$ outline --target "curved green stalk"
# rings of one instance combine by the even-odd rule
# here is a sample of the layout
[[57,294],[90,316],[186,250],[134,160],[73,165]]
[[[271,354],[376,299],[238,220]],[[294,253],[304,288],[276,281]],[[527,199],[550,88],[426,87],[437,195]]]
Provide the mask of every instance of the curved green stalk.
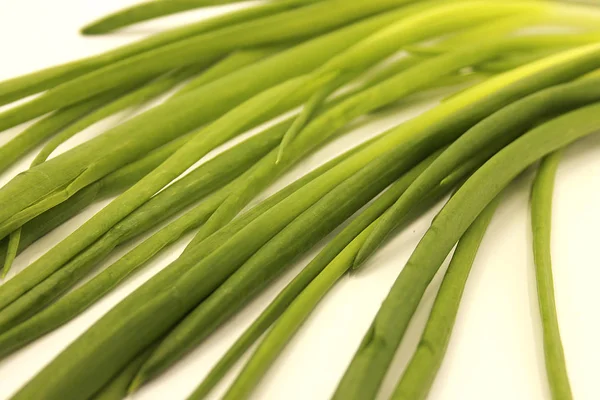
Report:
[[[278,144],[283,134],[285,127],[276,126],[228,150],[202,165],[152,198],[151,200],[119,222],[97,241],[76,256],[59,265],[54,259],[43,256],[15,278],[6,283],[0,290],[0,330],[5,330],[28,317],[63,293],[84,276],[102,259],[106,257],[116,246],[144,232],[182,210],[204,196],[223,186],[238,176]],[[210,216],[211,212],[223,201],[223,192],[210,202],[212,209],[202,211],[194,224],[184,223],[184,227],[188,229],[203,222],[203,218]],[[47,274],[49,266],[58,266],[57,270],[40,279],[41,274]],[[184,233],[179,225],[176,236],[174,240]],[[171,238],[173,234],[167,232],[167,237]],[[160,250],[157,244],[156,251]]]
[[537,291],[540,312],[543,331],[543,343],[547,375],[552,399],[557,400],[569,400],[573,399],[560,332],[554,292],[554,282],[552,270],[551,251],[552,202],[556,174],[563,152],[559,151],[543,159],[532,187],[531,198],[531,211]]
[[435,218],[432,225],[420,242],[390,291],[337,389],[333,399],[348,400],[356,399],[365,400],[375,398],[380,385],[411,319],[426,289],[448,254],[470,225],[499,192],[528,167],[541,158],[584,136],[597,132],[600,127],[600,104],[596,103],[555,119],[534,129],[516,140],[494,156],[463,185]]
[[100,95],[78,104],[61,109],[38,121],[26,129],[10,141],[0,147],[0,173],[5,171],[23,156],[32,150],[46,139],[56,134],[87,115],[103,105],[113,100],[123,93],[119,90]]
[[[200,399],[215,384],[231,365],[276,320],[274,327],[267,335],[228,392],[225,398],[244,398],[248,396],[276,357],[320,301],[343,274],[349,270],[355,255],[378,217],[410,184],[419,174],[439,153],[438,152],[402,177],[377,199],[346,228],[329,243],[326,247],[278,296],[275,300],[218,364],[191,398]],[[415,208],[415,215],[422,213],[449,191],[473,167],[468,167],[463,169],[420,202],[419,206]]]
[[415,183],[386,213],[361,250],[355,261],[355,269],[363,263],[372,255],[396,225],[410,209],[413,199],[421,197],[430,190],[454,168],[471,157],[483,151],[491,146],[492,150],[490,156],[540,121],[596,101],[600,100],[600,78],[580,80],[541,91],[518,101],[500,111],[471,129],[458,139]]
[[441,365],[448,346],[464,290],[473,264],[482,241],[499,203],[500,195],[481,213],[460,239],[437,295],[419,343],[391,398],[393,400],[425,400]]
[[205,66],[191,66],[179,70],[170,72],[150,82],[114,101],[98,109],[65,129],[49,141],[40,152],[35,159],[35,165],[40,164],[48,158],[57,147],[78,133],[90,126],[108,117],[126,109],[132,107],[142,104],[168,91],[177,85],[195,74]]
[[[311,75],[311,79],[326,81],[313,94],[294,124],[284,139],[277,162],[281,160],[285,146],[300,132],[304,129],[318,107],[333,92],[371,66],[392,55],[405,45],[435,37],[454,30],[479,24],[483,21],[516,13],[546,13],[548,7],[542,7],[536,2],[506,2],[490,4],[478,1],[466,1],[440,5],[436,7],[423,9],[418,8],[406,18],[379,30],[338,56],[333,58]],[[438,21],[445,21],[442,25]]]
[[[60,156],[15,178],[0,190],[0,220],[4,220],[30,205],[67,185],[87,166],[96,161],[102,161],[104,168],[115,169],[132,161],[154,148],[174,138],[218,117],[248,98],[282,81],[312,70],[337,52],[344,50],[361,37],[392,21],[403,13],[393,12],[365,21],[301,45],[218,80],[177,99],[168,102],[151,110]],[[110,158],[100,159],[110,148]]]
[[57,66],[5,81],[0,83],[0,106],[56,86],[95,70],[142,53],[148,52],[170,44],[213,31],[286,11],[297,7],[297,0],[280,0],[233,12],[156,34],[132,44],[126,45],[102,54]]
[[235,72],[239,69],[253,64],[286,49],[282,46],[270,46],[256,49],[242,50],[234,52],[200,74],[189,82],[172,97],[176,98],[189,93],[196,89],[216,80]]
[[[186,273],[180,274],[197,260],[193,250],[174,263],[131,295],[97,322],[93,327],[73,343],[17,394],[14,399],[29,399],[42,393],[49,399],[64,399],[65,394],[73,393],[73,389],[96,390],[144,348],[156,340],[202,300],[207,291],[212,292],[231,268],[220,270],[226,259],[234,257],[232,267],[252,254],[293,218],[290,212],[303,212],[311,200],[308,196],[320,198],[321,194],[312,192],[326,182],[332,182],[350,167],[359,169],[371,160],[409,140],[415,146],[422,146],[425,154],[433,152],[428,146],[436,148],[451,141],[471,126],[499,108],[514,100],[553,84],[573,78],[597,67],[600,45],[589,45],[519,69],[487,81],[403,125],[335,168],[324,177],[255,220],[242,231],[228,239],[227,243]],[[168,284],[169,290],[165,293],[166,277],[178,277],[177,284]],[[201,265],[219,265],[219,269],[202,271]],[[407,146],[405,155],[414,157],[414,146]],[[291,145],[297,144],[304,139],[302,134]],[[134,341],[129,332],[137,332]],[[186,284],[194,285],[193,289],[187,290]],[[206,290],[199,290],[199,281]],[[204,272],[210,273],[207,280]]]
[[0,132],[58,108],[64,107],[116,87],[134,82],[140,82],[172,69],[203,62],[207,65],[237,49],[288,42],[321,34],[360,19],[395,8],[412,0],[378,0],[348,4],[346,0],[330,0],[318,2],[312,5],[255,20],[214,31],[160,47],[154,50],[136,55],[78,77],[49,90],[33,100],[22,105],[10,109],[0,114]]
[[[116,12],[102,18],[82,28],[81,33],[85,35],[92,35],[105,34],[132,25],[145,21],[186,11],[206,7],[244,2],[246,0],[168,0],[170,1],[150,0]],[[295,0],[293,4],[300,6],[323,0]]]

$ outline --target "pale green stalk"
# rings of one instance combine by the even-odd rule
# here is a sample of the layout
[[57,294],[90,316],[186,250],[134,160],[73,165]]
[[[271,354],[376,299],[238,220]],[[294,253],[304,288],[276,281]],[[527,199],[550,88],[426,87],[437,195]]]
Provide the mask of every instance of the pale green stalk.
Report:
[[551,395],[553,400],[572,400],[573,396],[569,380],[564,350],[561,338],[554,291],[554,280],[552,271],[551,244],[552,206],[556,174],[563,152],[559,151],[543,159],[533,184],[531,195],[531,213],[534,249],[535,269],[537,288],[537,294],[541,318],[546,371]]
[[435,300],[427,322],[417,348],[412,357],[392,395],[391,400],[425,400],[441,365],[447,349],[468,277],[481,243],[499,203],[498,196],[477,218],[461,238],[454,253]]

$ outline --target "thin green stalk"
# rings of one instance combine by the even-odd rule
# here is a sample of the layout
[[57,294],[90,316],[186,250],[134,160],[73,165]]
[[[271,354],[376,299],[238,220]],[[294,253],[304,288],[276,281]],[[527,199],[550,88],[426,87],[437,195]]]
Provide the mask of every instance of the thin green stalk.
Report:
[[[150,0],[116,12],[106,16],[82,28],[81,33],[85,35],[92,35],[105,34],[132,25],[145,21],[190,10],[212,6],[244,2],[246,0],[174,0],[164,1]],[[295,4],[299,6],[323,0],[295,0]]]
[[298,6],[297,0],[280,0],[276,2],[272,2],[236,11],[156,34],[132,44],[126,45],[99,55],[94,56],[57,66],[5,81],[0,84],[0,105],[4,105],[17,100],[53,87],[98,69],[136,55],[154,50],[159,48],[188,38],[267,16],[295,8]]
[[123,91],[112,91],[72,106],[61,109],[42,119],[26,129],[13,139],[0,147],[0,173],[5,171],[23,156],[32,150],[48,138],[51,137],[108,102],[113,100],[120,95]]
[[482,241],[499,203],[498,196],[477,218],[460,239],[437,295],[419,343],[391,398],[393,400],[425,400],[428,394],[443,360],[449,343],[464,290],[473,264]]
[[[96,277],[81,287],[61,298],[46,309],[4,334],[0,335],[0,358],[8,355],[48,332],[67,322],[93,304],[95,300],[99,298],[116,286],[152,256],[182,235],[188,230],[201,223],[214,208],[214,203],[219,203],[220,193],[228,191],[226,187],[211,196],[212,201],[208,199],[175,221],[159,231],[114,264],[108,267]],[[201,249],[206,255],[258,216],[284,199],[358,150],[353,150],[327,163],[271,197],[250,211],[244,214],[226,227],[202,243]],[[189,245],[185,252],[189,252],[195,246]]]
[[150,348],[138,356],[102,389],[92,397],[92,400],[121,400],[126,398],[128,393],[127,392],[128,388],[138,369],[150,354],[151,348]]
[[254,168],[255,172],[237,187],[203,227],[200,234],[204,237],[222,226],[241,210],[245,204],[308,151],[354,119],[400,99],[419,90],[430,87],[436,80],[462,68],[493,57],[504,50],[537,42],[541,38],[526,38],[494,42],[487,45],[441,56],[424,62],[372,87],[341,99],[337,105],[319,115],[303,129],[301,137],[313,138],[309,140],[298,138],[300,142],[288,156],[278,160],[274,154],[273,160],[265,159]]
[[455,142],[450,147],[415,183],[387,212],[367,241],[355,261],[355,268],[365,262],[376,250],[396,225],[410,209],[414,200],[420,198],[432,188],[452,170],[462,163],[480,152],[489,151],[489,157],[516,138],[543,120],[600,100],[600,78],[580,80],[546,89],[517,101],[485,120],[468,131]]
[[[234,344],[211,370],[202,383],[189,398],[189,400],[200,400],[206,396],[237,361],[288,308],[288,307],[297,297],[315,278],[326,267],[359,235],[371,225],[398,197],[406,189],[406,185],[418,175],[440,153],[438,152],[427,159],[414,168],[388,189],[363,212],[362,212],[330,242],[326,246],[317,256],[278,296]],[[421,201],[414,214],[418,214],[427,209],[449,190],[453,186],[483,162],[483,159],[476,160],[474,159],[464,165],[448,177],[425,201]],[[353,262],[353,257],[348,261]]]
[[0,132],[56,109],[70,105],[113,88],[133,82],[140,82],[172,69],[201,62],[207,65],[237,49],[288,42],[292,40],[298,40],[327,32],[363,18],[390,10],[412,0],[377,0],[350,4],[345,0],[326,0],[304,7],[213,31],[161,47],[114,63],[71,80],[51,89],[28,103],[12,108],[0,114]]
[[176,98],[189,93],[198,88],[235,72],[240,69],[256,63],[285,49],[283,46],[271,46],[254,49],[242,50],[234,52],[200,74],[189,82],[172,97]]
[[[19,247],[18,253],[23,251],[33,243],[60,225],[79,213],[89,205],[99,200],[115,196],[132,185],[159,165],[187,141],[188,137],[184,136],[155,150],[142,159],[138,161],[121,168],[82,190],[65,202],[51,209],[30,221],[22,227],[22,236]],[[6,252],[6,240],[0,243],[0,259],[3,259]]]
[[168,91],[180,83],[197,73],[203,66],[192,66],[175,71],[172,71],[150,82],[114,101],[98,109],[65,129],[49,141],[40,152],[35,159],[35,165],[40,164],[48,158],[57,147],[78,133],[90,126],[108,117],[126,109],[142,104]]
[[10,237],[8,242],[7,251],[1,276],[2,279],[4,279],[10,270],[15,259],[18,253],[18,250],[21,238],[21,229],[16,230]]
[[[252,222],[241,231],[228,238],[227,242],[196,266],[219,265],[218,270],[194,268],[182,274],[199,259],[193,249],[144,285],[104,316],[89,330],[74,342],[16,395],[15,400],[35,398],[39,393],[49,399],[65,399],[65,395],[76,390],[96,390],[144,348],[160,338],[171,327],[201,301],[207,291],[212,292],[229,272],[221,269],[226,260],[235,269],[237,264],[254,253],[294,218],[294,213],[301,213],[323,194],[314,189],[329,191],[331,183],[336,182],[341,173],[351,167],[350,175],[388,150],[408,142],[405,152],[407,158],[414,157],[415,150],[422,148],[425,156],[454,139],[472,125],[514,100],[548,86],[570,79],[597,67],[600,45],[589,45],[519,69],[487,81],[401,126],[344,162],[316,181]],[[169,279],[179,278],[176,284],[171,284]],[[194,285],[193,290],[187,290],[186,284]],[[136,332],[135,340],[130,336],[130,332]],[[296,242],[291,238],[286,247]],[[301,140],[300,136],[291,145]],[[197,290],[201,285],[206,290]],[[205,264],[210,258],[213,263]],[[165,284],[169,289],[165,293]]]
[[[5,330],[28,317],[56,298],[87,274],[99,261],[107,256],[115,247],[155,226],[206,195],[223,186],[241,174],[251,165],[279,143],[285,128],[276,126],[230,149],[197,168],[192,172],[164,190],[118,223],[97,241],[76,256],[60,265],[53,257],[43,256],[15,278],[3,285],[0,298],[0,330]],[[200,214],[207,216],[223,201],[222,194],[209,203],[214,207]],[[41,280],[39,274],[46,274],[50,266],[58,269]]]
[[569,400],[573,399],[561,337],[555,299],[551,255],[551,236],[553,195],[556,173],[564,151],[558,151],[543,159],[533,184],[531,198],[531,211],[537,291],[543,331],[543,343],[547,376],[551,394],[553,400]]
[[429,9],[417,8],[415,13],[402,20],[381,29],[331,60],[313,73],[311,79],[325,81],[315,92],[286,136],[280,150],[278,161],[282,159],[284,149],[287,145],[309,122],[316,108],[335,90],[353,79],[363,71],[397,52],[402,46],[434,37],[462,28],[479,24],[484,21],[503,16],[517,13],[528,14],[545,13],[549,12],[548,5],[540,7],[539,3],[531,2],[510,2],[495,3],[491,5],[487,2],[475,1],[467,1],[440,5]]
[[462,186],[436,217],[399,276],[384,302],[338,387],[333,398],[347,400],[357,399],[364,400],[375,398],[380,385],[411,319],[426,289],[452,248],[485,207],[514,179],[529,166],[548,154],[586,135],[596,132],[600,129],[600,104],[596,103],[550,121],[520,137],[495,155]]
[[[97,160],[103,164],[98,169],[115,169],[136,159],[151,149],[218,117],[248,98],[282,81],[312,70],[334,54],[347,48],[356,40],[399,17],[402,13],[392,12],[357,24],[301,45],[241,70],[178,99],[174,99],[143,114],[68,152],[57,157],[25,174],[18,176],[0,190],[0,220],[4,220],[37,201],[69,184],[87,166]],[[110,148],[110,157],[100,158]]]

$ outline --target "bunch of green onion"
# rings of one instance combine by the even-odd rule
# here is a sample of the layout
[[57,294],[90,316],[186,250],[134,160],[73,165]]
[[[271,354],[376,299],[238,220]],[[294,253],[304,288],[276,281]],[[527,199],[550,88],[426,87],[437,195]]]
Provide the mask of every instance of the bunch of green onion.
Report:
[[[0,286],[0,359],[10,355],[75,318],[188,233],[195,235],[182,255],[109,311],[14,395],[15,400],[121,399],[167,371],[258,295],[300,257],[327,238],[324,248],[281,292],[214,367],[188,399],[204,399],[251,347],[258,345],[223,398],[233,400],[248,398],[279,354],[331,288],[346,274],[361,268],[398,227],[445,199],[445,203],[400,273],[332,397],[338,400],[374,400],[422,297],[449,254],[455,249],[420,342],[390,398],[397,400],[425,399],[441,366],[471,267],[503,191],[524,169],[541,162],[532,190],[532,216],[537,284],[548,380],[553,399],[572,399],[555,306],[550,250],[553,182],[562,149],[578,139],[600,130],[600,13],[598,5],[544,0],[269,0],[155,35],[124,47],[0,83],[0,131],[35,121],[0,148],[0,173],[33,152],[37,154],[31,166],[0,188],[0,264],[7,279]],[[361,120],[401,101],[414,102],[417,94],[433,98],[442,92],[449,96],[424,113],[353,147],[254,206],[248,207],[282,175]],[[144,21],[193,9],[238,2],[233,0],[155,0],[115,13],[82,29],[83,34],[105,34]],[[116,197],[78,229],[17,274],[9,272],[15,259],[28,247],[94,203]],[[85,129],[121,111],[135,109],[167,93],[167,100],[56,156],[59,146]],[[126,244],[146,236],[113,264],[97,271],[99,265]],[[252,134],[209,159],[204,156],[250,130]]]

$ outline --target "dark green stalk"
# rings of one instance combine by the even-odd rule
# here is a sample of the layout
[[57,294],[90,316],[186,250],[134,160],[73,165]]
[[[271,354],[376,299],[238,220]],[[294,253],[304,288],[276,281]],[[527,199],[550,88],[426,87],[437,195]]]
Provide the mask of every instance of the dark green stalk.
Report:
[[279,1],[260,5],[226,14],[156,34],[132,44],[126,45],[105,53],[80,60],[53,67],[12,79],[0,83],[0,105],[6,104],[53,87],[90,72],[133,56],[154,50],[163,46],[205,33],[242,23],[292,9],[297,7],[297,0],[279,0]]
[[534,126],[540,121],[596,101],[600,100],[600,79],[596,78],[575,81],[544,90],[524,98],[505,108],[471,129],[459,138],[415,183],[386,213],[355,260],[355,268],[366,261],[368,257],[373,254],[385,238],[394,228],[397,222],[409,211],[414,199],[420,198],[432,188],[452,170],[465,161],[477,154],[487,151],[490,157],[513,140]]
[[137,371],[150,354],[151,348],[150,348],[137,357],[102,389],[92,397],[92,400],[121,400],[126,398],[128,394],[128,388]]
[[422,239],[391,289],[344,376],[333,398],[347,400],[357,399],[364,400],[375,398],[380,385],[411,319],[426,289],[452,248],[485,207],[516,177],[528,167],[544,156],[586,135],[596,132],[600,129],[600,104],[596,103],[565,115],[542,125],[517,139],[494,156],[463,185],[435,218],[431,227]]
[[[105,34],[119,29],[145,21],[190,10],[212,6],[244,2],[246,0],[176,0],[162,1],[150,0],[116,12],[100,19],[82,28],[81,33],[87,35]],[[296,0],[293,2],[299,6],[323,0]]]
[[473,264],[481,243],[499,203],[498,196],[477,218],[461,238],[455,251],[439,290],[425,328],[417,348],[410,361],[391,398],[393,400],[425,400],[428,394],[444,358],[450,339],[464,290]]
[[553,400],[569,400],[573,399],[562,342],[561,338],[554,291],[554,280],[552,270],[551,247],[552,205],[556,173],[562,156],[563,151],[559,151],[543,159],[532,187],[531,202],[531,211],[537,288],[537,292],[543,332],[543,343],[547,376],[551,394]]

